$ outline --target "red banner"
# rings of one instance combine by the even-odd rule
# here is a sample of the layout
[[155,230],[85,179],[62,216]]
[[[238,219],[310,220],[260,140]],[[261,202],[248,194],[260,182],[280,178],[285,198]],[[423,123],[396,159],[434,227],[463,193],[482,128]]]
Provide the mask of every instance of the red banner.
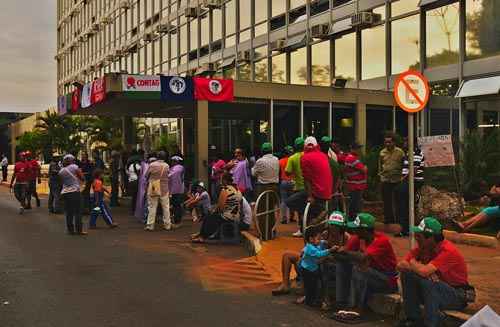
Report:
[[81,89],[79,88],[77,88],[73,91],[72,96],[72,103],[71,110],[73,113],[77,112],[80,108]]
[[209,79],[200,77],[193,78],[195,90],[195,100],[205,100],[215,102],[230,102],[234,101],[234,80],[213,79]]
[[93,105],[98,103],[104,101],[106,95],[105,90],[105,81],[104,77],[97,79],[92,82],[91,91],[91,104]]

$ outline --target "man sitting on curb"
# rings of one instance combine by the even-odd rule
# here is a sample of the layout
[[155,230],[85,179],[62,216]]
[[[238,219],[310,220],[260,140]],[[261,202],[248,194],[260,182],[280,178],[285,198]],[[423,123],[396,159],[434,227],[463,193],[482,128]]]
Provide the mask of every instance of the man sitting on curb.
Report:
[[[444,239],[441,224],[434,218],[428,217],[423,219],[419,226],[411,228],[419,245],[414,249],[398,264],[397,268],[401,273],[404,309],[407,320],[399,322],[398,326],[405,327],[419,326],[433,327],[440,326],[442,318],[441,310],[463,310],[468,302],[474,302],[474,290],[468,283],[467,267],[463,257],[455,246],[449,241]],[[423,304],[425,313],[423,319],[420,309],[420,304]]]
[[335,255],[337,260],[336,275],[336,304],[338,308],[354,308],[354,311],[337,311],[331,318],[340,321],[354,321],[361,320],[361,315],[370,296],[375,293],[390,293],[397,292],[396,256],[388,237],[382,233],[374,231],[375,219],[370,213],[359,213],[355,220],[346,224],[354,233],[343,248],[338,249]]

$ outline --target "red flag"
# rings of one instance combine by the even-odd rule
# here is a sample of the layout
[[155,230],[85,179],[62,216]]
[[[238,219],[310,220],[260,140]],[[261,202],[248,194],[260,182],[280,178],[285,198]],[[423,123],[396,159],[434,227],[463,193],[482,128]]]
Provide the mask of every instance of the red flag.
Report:
[[201,77],[193,77],[195,89],[195,100],[205,100],[215,102],[229,102],[234,101],[234,80],[214,79],[209,79]]
[[71,110],[74,114],[76,112],[80,109],[80,105],[81,89],[76,87],[72,94],[72,103]]
[[105,81],[104,77],[103,77],[93,81],[92,84],[91,89],[92,87],[91,94],[91,105],[104,101],[106,93],[105,92]]

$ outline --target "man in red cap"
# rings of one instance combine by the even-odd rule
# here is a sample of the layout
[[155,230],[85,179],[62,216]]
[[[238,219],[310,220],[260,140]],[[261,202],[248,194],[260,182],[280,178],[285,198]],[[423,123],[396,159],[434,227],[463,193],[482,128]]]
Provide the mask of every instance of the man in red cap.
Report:
[[41,182],[41,167],[36,159],[32,158],[32,154],[29,150],[25,152],[26,162],[28,165],[29,170],[28,171],[28,178],[29,176],[27,195],[26,201],[27,205],[26,209],[31,209],[31,200],[32,196],[35,198],[37,207],[40,207],[40,201],[39,197],[37,193],[37,180],[39,185]]
[[20,204],[19,213],[22,214],[27,207],[26,200],[26,196],[28,187],[29,177],[29,165],[26,160],[25,153],[21,152],[19,155],[19,160],[15,164],[14,172],[11,179],[10,188],[13,188],[14,194],[16,198]]

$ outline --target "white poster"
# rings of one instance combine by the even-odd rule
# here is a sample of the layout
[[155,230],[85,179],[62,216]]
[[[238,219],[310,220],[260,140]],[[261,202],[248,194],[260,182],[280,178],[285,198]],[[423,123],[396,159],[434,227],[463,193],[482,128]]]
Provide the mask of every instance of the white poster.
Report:
[[122,87],[123,91],[130,92],[161,92],[161,87],[160,76],[134,75],[122,75]]
[[92,83],[88,83],[83,86],[81,96],[81,108],[87,108],[91,106],[91,97]]
[[432,167],[455,166],[455,160],[452,139],[451,135],[440,135],[436,136],[419,137],[418,142],[419,146],[423,153],[425,157],[425,167]]

